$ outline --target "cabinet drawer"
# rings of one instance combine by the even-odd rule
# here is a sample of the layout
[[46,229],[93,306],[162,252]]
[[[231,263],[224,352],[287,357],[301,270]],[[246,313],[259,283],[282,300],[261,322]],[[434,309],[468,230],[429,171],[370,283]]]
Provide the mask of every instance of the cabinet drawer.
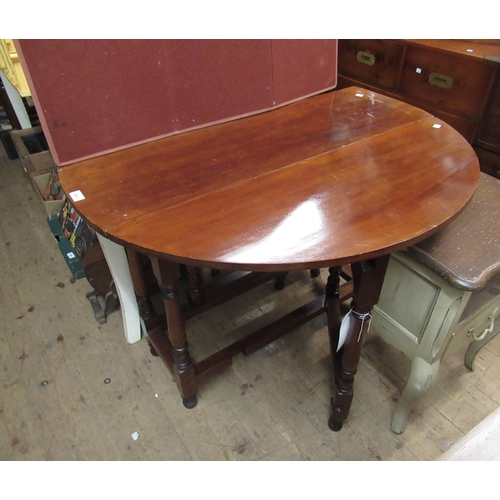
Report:
[[455,352],[474,341],[474,336],[478,337],[486,330],[493,329],[493,331],[498,331],[500,320],[499,316],[500,306],[500,301],[496,301],[485,308],[473,318],[460,324],[457,330],[453,333],[451,341],[448,348],[448,352]]
[[492,98],[487,114],[483,129],[479,139],[480,143],[490,146],[499,154],[500,152],[500,78],[497,82],[495,91]]
[[338,66],[339,74],[354,77],[363,82],[373,85],[392,89],[396,88],[403,51],[403,45],[399,43],[386,40],[339,40],[338,47]]
[[471,145],[473,141],[476,134],[477,122],[472,121],[461,117],[444,113],[437,109],[431,107],[427,108],[424,105],[424,109],[445,122],[451,126],[461,134]]
[[459,114],[467,118],[478,121],[484,109],[495,70],[494,66],[478,61],[416,47],[408,46],[402,72],[400,90],[404,95],[437,105],[444,111]]

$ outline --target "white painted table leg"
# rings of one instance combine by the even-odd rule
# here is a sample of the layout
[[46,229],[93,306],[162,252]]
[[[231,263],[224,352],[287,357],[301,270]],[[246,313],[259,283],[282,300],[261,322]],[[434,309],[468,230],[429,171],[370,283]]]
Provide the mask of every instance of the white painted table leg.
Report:
[[121,307],[125,335],[128,342],[133,343],[141,340],[141,322],[136,298],[129,267],[126,252],[123,246],[115,243],[99,234],[97,234],[101,246],[112,276],[114,281]]

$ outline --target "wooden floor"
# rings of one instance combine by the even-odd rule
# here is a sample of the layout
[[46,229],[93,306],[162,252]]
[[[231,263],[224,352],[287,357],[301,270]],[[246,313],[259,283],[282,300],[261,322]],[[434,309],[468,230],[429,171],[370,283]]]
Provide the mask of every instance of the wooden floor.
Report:
[[[406,432],[399,436],[390,431],[390,419],[410,369],[409,359],[370,333],[363,350],[350,417],[339,434],[329,430],[327,424],[332,387],[325,317],[318,318],[248,357],[236,355],[233,366],[201,384],[197,408],[185,410],[173,381],[159,358],[152,357],[146,339],[130,346],[125,340],[120,311],[113,312],[105,325],[98,325],[85,294],[92,289],[86,279],[74,281],[48,228],[44,208],[34,194],[18,160],[9,160],[0,146],[0,459],[6,461],[134,460],[207,461],[433,461],[500,405],[500,335],[478,355],[475,372],[470,373],[463,365],[461,352],[444,359],[437,383],[413,409]],[[188,334],[195,358],[204,355],[201,351],[230,340],[288,306],[303,295],[319,293],[323,276],[312,281],[306,272],[290,274],[285,290],[276,293],[271,282],[248,296],[235,300],[188,323]]]

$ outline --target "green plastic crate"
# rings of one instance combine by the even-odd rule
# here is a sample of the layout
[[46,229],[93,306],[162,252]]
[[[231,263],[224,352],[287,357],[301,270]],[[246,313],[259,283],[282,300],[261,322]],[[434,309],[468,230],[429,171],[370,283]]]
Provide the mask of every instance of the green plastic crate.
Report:
[[81,264],[76,255],[75,250],[71,244],[65,236],[60,224],[58,215],[52,215],[47,218],[48,225],[52,233],[67,264],[75,279],[79,279],[85,277],[85,273]]

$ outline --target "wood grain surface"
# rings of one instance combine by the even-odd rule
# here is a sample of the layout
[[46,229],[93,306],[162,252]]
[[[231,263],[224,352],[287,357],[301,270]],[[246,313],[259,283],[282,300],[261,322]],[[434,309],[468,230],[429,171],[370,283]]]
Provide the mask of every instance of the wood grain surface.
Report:
[[59,175],[66,194],[80,190],[86,198],[74,204],[76,209],[98,230],[109,238],[147,254],[162,256],[181,262],[224,268],[270,271],[292,268],[302,269],[330,266],[378,256],[406,247],[431,234],[455,217],[471,198],[479,178],[479,164],[474,151],[454,129],[420,109],[362,89],[349,88],[314,97],[262,114],[178,135],[60,168]]

